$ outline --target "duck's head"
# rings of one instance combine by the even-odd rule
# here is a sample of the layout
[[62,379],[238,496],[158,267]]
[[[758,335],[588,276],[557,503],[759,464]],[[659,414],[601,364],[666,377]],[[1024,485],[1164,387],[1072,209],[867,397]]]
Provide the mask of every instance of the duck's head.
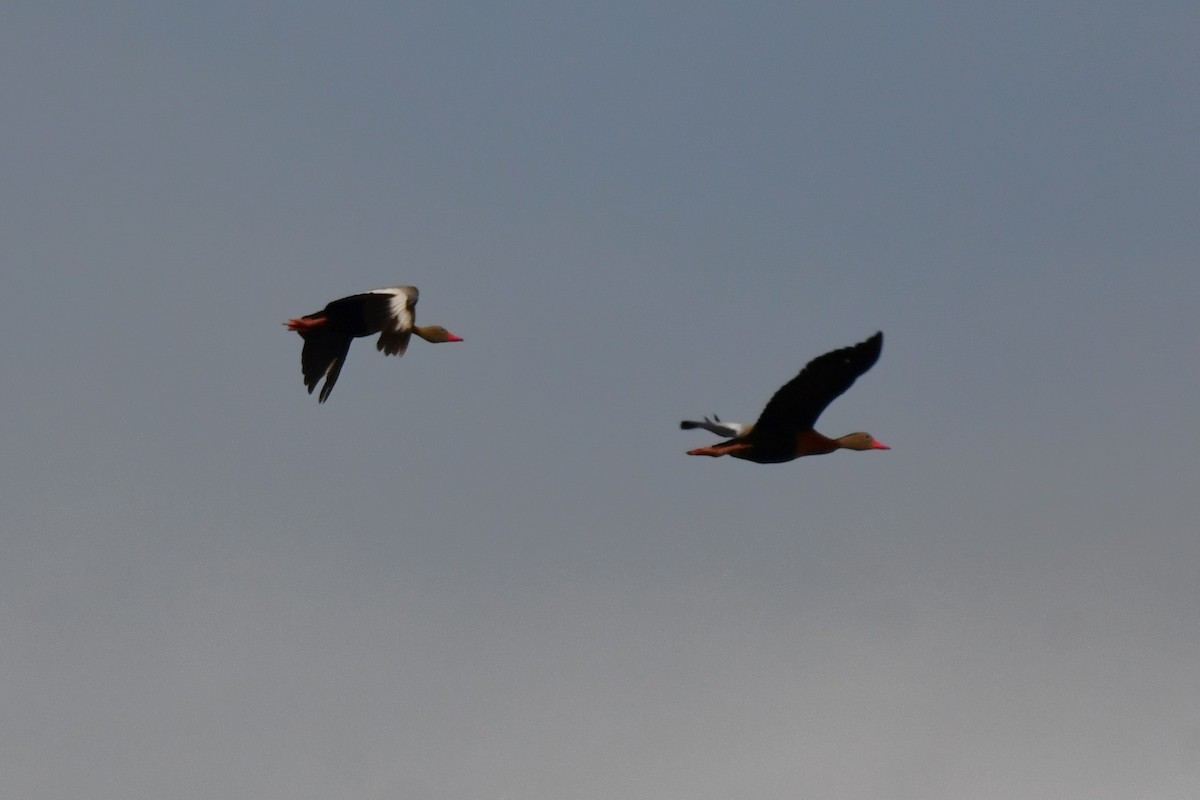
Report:
[[450,332],[445,328],[439,325],[431,325],[429,326],[414,326],[413,332],[430,343],[456,342],[460,342],[464,340]]
[[880,450],[890,450],[890,447],[882,442],[877,440],[871,435],[865,432],[856,432],[840,437],[837,441],[841,448],[862,451],[875,449]]

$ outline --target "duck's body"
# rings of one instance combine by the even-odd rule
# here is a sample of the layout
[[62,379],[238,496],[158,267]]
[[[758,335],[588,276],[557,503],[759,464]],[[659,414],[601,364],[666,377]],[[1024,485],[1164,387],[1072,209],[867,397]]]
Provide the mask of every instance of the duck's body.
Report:
[[[758,463],[784,463],[803,456],[825,454],[839,449],[866,450],[891,448],[866,433],[856,432],[833,440],[814,430],[816,420],[828,405],[845,391],[879,359],[883,340],[883,333],[877,333],[860,344],[833,351],[810,361],[800,373],[775,393],[756,422],[725,442],[688,451],[688,455],[729,456]],[[721,433],[709,425],[684,422],[680,427],[701,427]]]
[[337,380],[353,339],[380,333],[376,348],[386,355],[403,356],[412,334],[431,342],[451,342],[463,340],[440,326],[415,326],[415,306],[419,297],[418,288],[411,286],[395,286],[371,290],[332,301],[320,311],[284,322],[288,330],[298,332],[304,340],[302,355],[302,370],[306,387],[311,395],[321,376],[326,377],[319,396],[319,402],[325,402]]

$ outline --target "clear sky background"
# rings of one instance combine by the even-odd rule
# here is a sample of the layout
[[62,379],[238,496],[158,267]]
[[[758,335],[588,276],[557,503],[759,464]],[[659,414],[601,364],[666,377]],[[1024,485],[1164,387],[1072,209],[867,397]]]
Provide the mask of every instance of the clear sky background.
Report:
[[[0,14],[0,228],[3,413],[0,417],[0,796],[16,798],[220,798],[400,800],[1185,799],[1200,797],[1200,323],[1200,5],[1189,2],[844,3],[217,3],[9,3]],[[884,330],[883,358],[819,423],[830,436],[866,429],[894,447],[889,453],[838,453],[775,467],[683,455],[716,437],[677,429],[679,419],[713,413],[746,422],[809,358]],[[446,324],[465,344],[413,344],[404,360],[385,359],[360,340],[326,406],[302,388],[299,339],[279,324],[345,294],[399,282],[421,287],[418,322]]]

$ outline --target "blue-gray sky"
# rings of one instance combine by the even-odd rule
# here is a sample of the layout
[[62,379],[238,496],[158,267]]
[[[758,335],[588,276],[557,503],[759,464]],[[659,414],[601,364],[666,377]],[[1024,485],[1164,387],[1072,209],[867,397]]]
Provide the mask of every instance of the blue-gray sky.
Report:
[[[0,16],[0,234],[3,391],[0,534],[0,793],[6,797],[636,800],[1197,798],[1200,794],[1200,497],[1197,492],[1200,262],[1200,9],[1193,3],[1030,3],[357,3],[13,3]],[[891,453],[841,453],[770,467],[683,455],[713,437],[677,430],[678,419],[711,413],[746,422],[807,359],[883,329],[882,361],[821,419],[826,434],[866,429],[893,446]],[[301,386],[298,338],[279,323],[344,294],[398,282],[421,287],[418,321],[448,325],[464,345],[414,345],[400,362],[357,342],[330,402],[321,407]]]

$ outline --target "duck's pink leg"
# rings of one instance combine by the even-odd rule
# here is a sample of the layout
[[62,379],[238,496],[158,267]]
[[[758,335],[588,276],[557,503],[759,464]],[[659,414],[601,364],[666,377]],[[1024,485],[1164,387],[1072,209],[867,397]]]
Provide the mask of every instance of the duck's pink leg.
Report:
[[739,451],[751,448],[751,445],[747,443],[737,443],[735,444],[719,444],[707,447],[699,448],[687,451],[687,455],[719,457]]
[[300,318],[292,319],[284,323],[289,331],[295,331],[299,332],[311,329],[327,322],[327,318],[323,317],[315,318]]

